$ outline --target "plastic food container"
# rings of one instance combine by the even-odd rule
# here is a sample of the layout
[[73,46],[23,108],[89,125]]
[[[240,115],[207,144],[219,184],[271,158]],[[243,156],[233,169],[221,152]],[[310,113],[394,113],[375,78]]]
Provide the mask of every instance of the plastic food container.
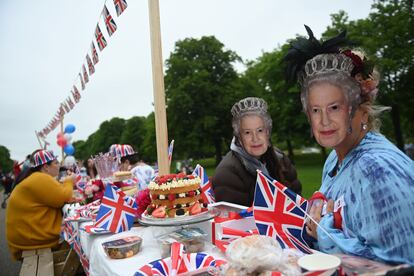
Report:
[[204,239],[207,234],[203,232],[200,228],[182,228],[161,236],[157,238],[160,245],[161,255],[162,258],[168,258],[171,254],[171,244],[174,242],[179,242],[183,244],[185,253],[196,253],[200,252],[204,250],[205,239]]
[[129,236],[122,238],[102,243],[102,245],[106,253],[110,258],[115,259],[121,259],[130,257],[138,253],[140,250],[142,242],[142,238],[138,236]]

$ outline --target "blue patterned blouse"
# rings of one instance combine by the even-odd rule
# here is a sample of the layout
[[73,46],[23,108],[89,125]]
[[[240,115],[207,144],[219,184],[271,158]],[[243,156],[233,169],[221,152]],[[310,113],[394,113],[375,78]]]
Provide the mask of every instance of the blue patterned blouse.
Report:
[[414,161],[404,154],[382,135],[375,132],[368,132],[359,145],[347,154],[335,177],[333,173],[338,160],[336,152],[332,151],[325,163],[323,171],[321,191],[327,198],[336,200],[342,197],[346,205],[343,208],[343,231],[333,228],[333,214],[325,215],[320,223],[335,241],[334,243],[328,235],[318,228],[318,246],[321,251],[329,253],[340,252],[388,262],[414,264]]

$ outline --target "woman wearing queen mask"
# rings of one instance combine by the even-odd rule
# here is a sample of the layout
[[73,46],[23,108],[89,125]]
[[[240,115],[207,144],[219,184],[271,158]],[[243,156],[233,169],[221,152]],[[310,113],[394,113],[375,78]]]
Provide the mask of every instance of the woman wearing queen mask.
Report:
[[[386,108],[373,105],[377,93],[378,75],[371,64],[361,52],[339,49],[348,44],[344,32],[338,36],[322,43],[315,39],[311,30],[306,26],[310,39],[300,38],[293,42],[286,57],[288,78],[293,79],[298,76],[301,87],[301,99],[304,111],[310,123],[313,135],[321,146],[333,148],[324,165],[320,191],[329,200],[326,209],[326,214],[322,210],[322,204],[314,204],[309,213],[320,226],[311,221],[307,222],[307,233],[317,239],[317,246],[319,250],[330,253],[340,252],[388,262],[414,264],[414,219],[412,211],[414,207],[414,162],[378,132],[379,125],[377,115]],[[334,202],[341,202],[342,216],[332,212],[334,208]]]
[[230,147],[231,149],[216,168],[212,183],[216,201],[225,201],[246,206],[251,206],[253,202],[256,183],[256,178],[258,169],[282,183],[297,193],[301,194],[301,185],[297,177],[296,171],[289,159],[281,150],[274,148],[271,143],[270,138],[272,127],[272,120],[267,111],[267,104],[262,98],[248,97],[234,104],[231,111],[233,117],[232,124],[234,137]]

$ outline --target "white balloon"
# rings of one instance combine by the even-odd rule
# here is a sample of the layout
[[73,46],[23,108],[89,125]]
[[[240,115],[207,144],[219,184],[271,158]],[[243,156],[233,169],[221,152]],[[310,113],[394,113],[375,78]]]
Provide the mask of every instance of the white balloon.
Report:
[[67,144],[71,144],[70,143],[72,139],[72,135],[67,133],[66,134],[65,132],[64,137],[67,142]]
[[76,161],[74,157],[75,156],[66,156],[65,160],[64,161],[64,166],[68,168],[73,167],[71,166],[75,165]]

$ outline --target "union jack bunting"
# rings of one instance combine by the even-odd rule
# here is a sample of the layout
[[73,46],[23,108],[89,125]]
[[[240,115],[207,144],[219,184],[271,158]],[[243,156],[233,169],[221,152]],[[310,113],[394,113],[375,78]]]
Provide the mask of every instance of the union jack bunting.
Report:
[[[72,95],[75,102],[78,103],[80,101],[81,95],[79,92],[79,91],[75,85],[73,85]],[[83,82],[82,83],[83,85]]]
[[89,75],[92,75],[95,71],[95,69],[91,59],[89,56],[89,54],[87,54],[86,57],[87,62],[89,71]]
[[67,100],[66,98],[66,103],[69,105],[70,109],[73,109],[75,105],[72,100],[70,96],[68,96]]
[[174,145],[174,141],[173,139],[170,143],[169,147],[168,148],[168,157],[169,165],[171,165],[172,157],[173,149]]
[[80,72],[79,75],[81,83],[81,89],[84,90],[85,88],[85,83],[81,74]]
[[76,239],[78,234],[77,227],[75,227],[75,223],[73,223],[69,221],[64,221],[63,224],[63,232],[62,230],[64,240],[70,245],[72,245],[75,240]]
[[[222,260],[217,260],[213,257],[204,253],[192,253],[190,254],[184,254],[180,265],[178,270],[178,274],[190,272],[199,269],[210,266],[217,266],[226,262]],[[168,258],[162,259],[154,261],[140,268],[134,275],[135,276],[163,275],[167,276],[171,275],[172,269],[172,261],[170,257]]]
[[99,61],[99,57],[97,51],[93,42],[91,44],[91,51],[93,64],[96,65]]
[[85,226],[80,228],[80,230],[84,231],[89,234],[107,234],[111,233],[111,232],[103,228],[97,227],[92,226],[94,225],[87,225]]
[[309,238],[305,229],[305,221],[308,202],[304,199],[290,190],[282,184],[258,171],[253,207],[253,213],[257,228],[260,234],[272,237],[278,241],[282,248],[294,248],[306,253],[311,253],[311,250],[305,240]]
[[105,4],[103,10],[105,25],[108,32],[109,36],[113,36],[111,35],[116,31],[117,27],[117,26],[115,22],[109,12],[106,6]]
[[82,65],[82,66],[83,77],[85,84],[89,82],[89,77],[85,67],[85,65]]
[[210,204],[215,202],[214,192],[213,191],[211,183],[208,178],[207,174],[205,172],[204,168],[198,164],[197,165],[192,174],[201,178],[201,194],[204,202]]
[[135,215],[137,209],[137,205],[134,198],[125,195],[122,191],[118,189],[113,185],[107,185],[105,190],[94,226],[103,228],[112,232],[117,233],[129,230],[132,226]]
[[114,0],[114,3],[117,14],[117,16],[120,16],[127,7],[127,3],[126,0]]
[[97,24],[95,32],[95,36],[98,46],[101,52],[104,48],[105,48],[107,44],[106,40],[101,31],[99,27]]

